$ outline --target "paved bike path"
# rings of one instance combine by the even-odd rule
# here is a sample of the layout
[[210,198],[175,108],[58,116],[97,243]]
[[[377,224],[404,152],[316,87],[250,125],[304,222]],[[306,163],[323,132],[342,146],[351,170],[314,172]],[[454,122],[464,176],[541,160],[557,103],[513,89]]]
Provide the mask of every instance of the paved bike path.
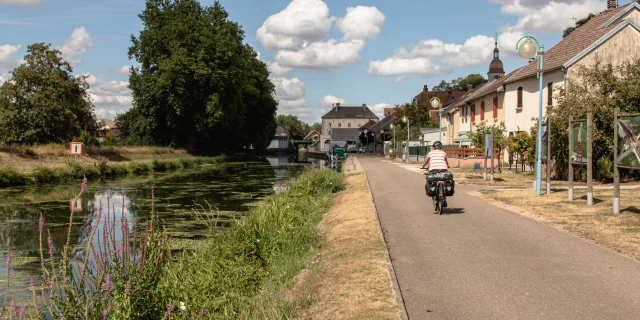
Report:
[[640,319],[640,263],[606,249],[522,216],[485,203],[464,193],[475,187],[456,185],[456,195],[448,199],[449,207],[442,216],[433,213],[432,201],[424,193],[424,177],[414,169],[406,168],[379,158],[363,156],[359,158],[367,174],[375,203],[408,314],[410,319]]

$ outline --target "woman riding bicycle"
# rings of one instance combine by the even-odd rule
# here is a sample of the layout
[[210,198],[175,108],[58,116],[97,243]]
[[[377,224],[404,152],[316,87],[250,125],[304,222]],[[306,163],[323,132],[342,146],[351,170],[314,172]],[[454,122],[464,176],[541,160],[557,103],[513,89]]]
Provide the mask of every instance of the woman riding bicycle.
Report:
[[[447,172],[450,167],[448,163],[447,155],[442,149],[442,143],[439,141],[435,141],[432,146],[432,150],[427,154],[425,161],[420,169],[427,169],[429,173]],[[429,188],[428,181],[425,186],[425,190],[427,195],[428,195]],[[444,205],[446,208],[446,199]],[[452,192],[453,190],[453,184],[452,187]]]

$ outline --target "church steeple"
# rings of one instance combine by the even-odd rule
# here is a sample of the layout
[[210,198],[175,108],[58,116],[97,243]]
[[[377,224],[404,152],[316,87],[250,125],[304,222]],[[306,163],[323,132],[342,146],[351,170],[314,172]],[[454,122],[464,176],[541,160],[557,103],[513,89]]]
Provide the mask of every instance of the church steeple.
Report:
[[492,79],[496,79],[504,76],[504,71],[503,64],[499,57],[499,52],[497,40],[497,35],[496,33],[495,49],[494,47],[493,54],[493,58],[490,64],[490,66],[488,74],[488,80],[491,81]]

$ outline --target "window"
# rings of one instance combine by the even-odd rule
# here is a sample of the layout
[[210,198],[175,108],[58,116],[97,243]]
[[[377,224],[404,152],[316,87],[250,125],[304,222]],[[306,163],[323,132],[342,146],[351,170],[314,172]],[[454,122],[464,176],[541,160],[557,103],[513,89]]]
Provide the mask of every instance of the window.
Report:
[[520,86],[517,90],[517,108],[523,108],[523,88],[521,87]]
[[341,123],[338,123],[338,127],[341,127]]
[[351,128],[351,123],[348,123],[348,127]]
[[484,120],[485,106],[485,102],[483,101],[485,100],[481,101],[480,110],[480,120]]
[[474,122],[475,120],[475,105],[471,106],[470,105],[471,113],[471,121]]
[[552,106],[553,104],[553,90],[552,83],[548,83],[547,92],[547,101],[548,106]]
[[496,96],[494,96],[493,101],[493,118],[496,119],[498,118],[498,97]]

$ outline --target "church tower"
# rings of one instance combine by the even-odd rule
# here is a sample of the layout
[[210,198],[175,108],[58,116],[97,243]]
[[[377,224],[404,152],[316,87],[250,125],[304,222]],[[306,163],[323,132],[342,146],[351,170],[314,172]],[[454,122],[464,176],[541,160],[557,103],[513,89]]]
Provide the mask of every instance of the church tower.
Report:
[[488,75],[488,79],[489,81],[503,77],[505,73],[504,71],[503,64],[499,57],[499,51],[497,42],[497,38],[496,36],[495,48],[493,52],[493,60],[491,61],[489,70]]

